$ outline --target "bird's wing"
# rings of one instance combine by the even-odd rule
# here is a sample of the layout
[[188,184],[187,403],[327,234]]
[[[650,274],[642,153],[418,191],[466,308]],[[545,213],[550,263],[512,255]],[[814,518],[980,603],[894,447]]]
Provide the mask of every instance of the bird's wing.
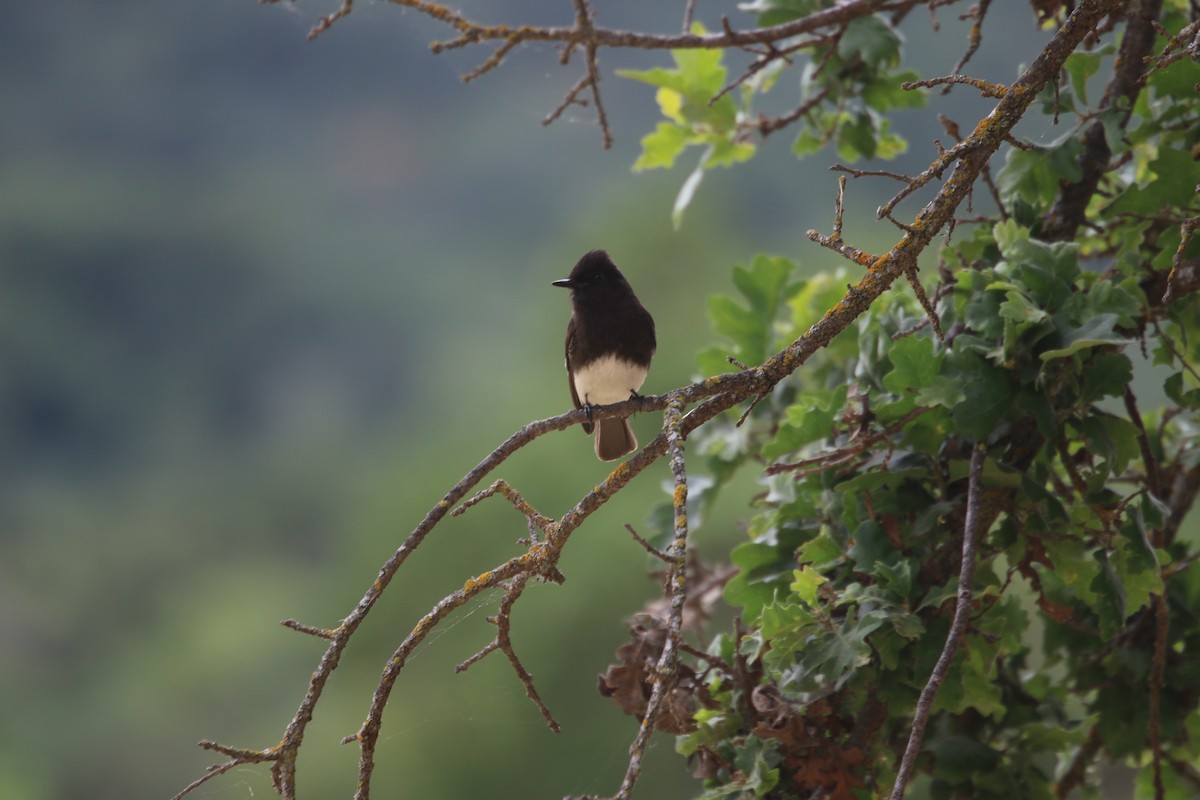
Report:
[[[576,320],[573,314],[570,320],[567,329],[565,343],[565,364],[568,377],[568,383],[574,407],[578,409],[583,407],[575,385],[573,370],[575,344]],[[593,429],[593,423],[586,422],[582,424],[585,433],[591,433]]]

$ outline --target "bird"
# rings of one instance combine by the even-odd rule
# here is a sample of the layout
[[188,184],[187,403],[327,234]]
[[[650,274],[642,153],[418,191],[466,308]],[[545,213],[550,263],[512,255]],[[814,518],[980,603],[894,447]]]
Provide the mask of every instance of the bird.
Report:
[[616,460],[636,450],[638,443],[626,417],[612,417],[592,421],[592,407],[620,402],[636,396],[645,379],[656,348],[655,325],[652,317],[638,299],[630,285],[605,250],[595,249],[583,255],[566,278],[554,281],[551,285],[569,289],[573,313],[567,326],[565,342],[565,361],[571,395],[575,408],[588,411],[588,419],[582,426],[586,433],[593,433],[596,456],[603,461]]

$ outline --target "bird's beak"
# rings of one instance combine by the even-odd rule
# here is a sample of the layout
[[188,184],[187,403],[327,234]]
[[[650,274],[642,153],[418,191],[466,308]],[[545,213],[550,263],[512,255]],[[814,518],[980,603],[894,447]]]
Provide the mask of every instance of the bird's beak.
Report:
[[573,281],[569,278],[562,279],[553,281],[551,285],[559,287],[568,288],[572,288],[574,285]]

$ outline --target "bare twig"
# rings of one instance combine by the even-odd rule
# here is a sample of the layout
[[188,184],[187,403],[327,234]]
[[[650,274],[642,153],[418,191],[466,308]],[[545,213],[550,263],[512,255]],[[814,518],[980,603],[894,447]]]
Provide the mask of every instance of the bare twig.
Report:
[[920,88],[930,88],[940,85],[948,86],[955,84],[967,84],[977,89],[985,97],[999,98],[1004,96],[1008,89],[1005,85],[957,74],[902,83],[901,88],[908,90]]
[[541,120],[542,126],[548,126],[558,119],[570,105],[588,106],[588,101],[578,97],[581,92],[590,86],[590,75],[585,73],[571,88],[557,107]]
[[337,21],[351,13],[354,0],[342,0],[341,6],[333,12],[320,18],[317,24],[310,31],[307,38],[311,41],[327,30]]
[[859,266],[866,267],[875,261],[877,257],[845,243],[842,238],[844,207],[845,176],[839,176],[837,194],[835,201],[835,212],[832,236],[826,236],[814,230],[808,230],[806,234],[807,238],[829,249],[833,250]]
[[683,19],[682,32],[686,33],[691,31],[694,15],[696,0],[686,0]]
[[671,558],[665,553],[657,548],[648,541],[639,535],[630,524],[626,523],[624,527],[641,546],[649,553],[656,558],[666,563],[671,563]]
[[594,40],[594,13],[589,0],[574,0],[576,11],[576,28],[584,39],[585,59],[588,80],[605,149],[611,148],[613,139],[600,92],[600,77],[597,61],[598,44]]
[[329,629],[316,627],[303,624],[294,619],[286,619],[279,623],[285,627],[323,639],[330,640],[334,637],[336,631]]
[[464,502],[457,508],[451,512],[451,516],[460,516],[470,508],[483,500],[496,494],[500,494],[507,499],[514,508],[523,514],[532,525],[543,532],[547,531],[553,520],[539,513],[517,492],[504,480],[500,479],[493,482],[490,486]]
[[223,774],[236,767],[243,764],[250,763],[246,760],[241,758],[234,758],[226,762],[219,764],[209,766],[206,770],[205,774],[193,781],[170,799],[173,800],[179,800],[204,784],[211,779]]
[[887,177],[905,183],[910,183],[913,179],[909,176],[885,170],[862,170],[850,167],[840,164],[836,164],[829,167],[830,170],[843,172],[847,173],[856,178],[865,177]]
[[1194,60],[1200,61],[1200,18],[1193,21],[1171,37],[1158,56],[1148,56],[1146,60],[1151,63],[1151,67],[1143,76],[1143,80],[1149,77],[1152,72],[1162,69],[1185,57],[1190,57]]
[[940,319],[934,307],[921,284],[916,268],[912,267],[905,272],[906,277],[920,305],[925,312],[937,338],[941,341],[946,341],[941,325]]
[[670,564],[667,579],[668,594],[670,599],[666,639],[655,670],[654,683],[638,733],[630,749],[630,758],[625,777],[613,800],[628,800],[640,775],[644,755],[664,700],[674,688],[678,665],[678,651],[686,591],[687,534],[688,530],[686,506],[688,490],[683,445],[682,414],[683,396],[674,396],[665,410],[663,424],[673,481],[674,538],[666,554]]
[[842,239],[844,211],[844,196],[846,181],[845,176],[839,176],[837,184],[837,194],[835,206],[835,213],[832,238],[839,241]]
[[[1138,442],[1146,472],[1147,487],[1152,495],[1157,499],[1163,499],[1163,490],[1157,462],[1150,444],[1147,432],[1131,387],[1126,384],[1123,400],[1131,421],[1139,431]],[[1163,542],[1154,542],[1155,547],[1161,547]]]
[[[951,75],[959,75],[967,63],[973,56],[980,46],[982,37],[982,25],[992,0],[980,0],[980,2],[973,6],[967,14],[963,15],[960,19],[972,19],[972,26],[968,36],[968,45],[967,49],[951,71]],[[943,90],[943,94],[950,92],[951,86],[947,85]]]
[[510,637],[512,608],[524,589],[530,575],[525,574],[516,576],[506,587],[504,596],[500,603],[497,615],[488,619],[498,627],[496,637],[487,645],[474,655],[455,667],[455,672],[463,672],[488,654],[497,650],[504,653],[524,687],[529,698],[536,706],[553,732],[560,733],[560,726],[534,687],[532,676],[524,666],[513,648]]
[[901,800],[909,783],[937,692],[949,671],[961,642],[967,630],[972,600],[972,583],[975,565],[975,550],[983,533],[981,524],[982,480],[986,449],[981,443],[974,446],[970,463],[966,517],[954,615],[943,649],[917,702],[911,732],[905,749],[890,800]]
[[823,89],[790,112],[777,117],[768,117],[760,115],[752,121],[740,123],[739,127],[756,130],[764,139],[772,133],[788,126],[808,113],[825,99],[829,93],[829,89]]
[[743,73],[728,83],[715,95],[709,101],[710,106],[722,97],[773,64],[779,62],[792,63],[790,56],[798,51],[815,47],[834,41],[834,36],[819,36],[796,43],[783,48],[778,48],[771,42],[765,43],[759,58],[753,60]]

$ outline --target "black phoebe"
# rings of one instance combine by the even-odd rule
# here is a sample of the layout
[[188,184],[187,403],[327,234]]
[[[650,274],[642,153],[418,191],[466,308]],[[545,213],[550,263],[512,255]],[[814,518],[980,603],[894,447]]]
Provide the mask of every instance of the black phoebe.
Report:
[[636,395],[645,378],[656,347],[654,320],[639,301],[629,284],[604,250],[594,250],[585,254],[574,267],[568,278],[554,281],[552,285],[570,288],[573,312],[567,328],[565,347],[570,390],[575,407],[589,410],[589,420],[583,424],[584,432],[591,433],[595,428],[595,451],[600,460],[609,461],[621,458],[637,448],[637,440],[626,418],[606,418],[593,423],[590,416],[591,407],[621,402]]

